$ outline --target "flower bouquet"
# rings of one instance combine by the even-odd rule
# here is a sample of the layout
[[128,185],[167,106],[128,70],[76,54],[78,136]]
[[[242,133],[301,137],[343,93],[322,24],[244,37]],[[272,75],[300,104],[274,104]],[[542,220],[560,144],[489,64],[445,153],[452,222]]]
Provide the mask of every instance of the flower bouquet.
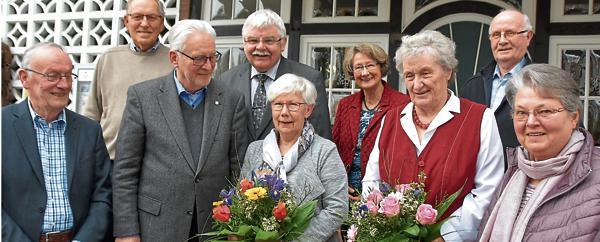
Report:
[[300,204],[294,203],[292,194],[284,181],[275,174],[271,175],[265,175],[258,179],[254,175],[252,180],[243,179],[234,187],[228,190],[222,190],[220,194],[221,200],[213,203],[212,217],[216,231],[204,234],[212,237],[212,241],[232,240],[255,241],[290,241],[299,237],[308,226],[310,221],[314,214],[316,201],[312,201]]
[[392,187],[388,184],[383,183],[379,189],[374,189],[370,191],[366,200],[351,203],[351,214],[347,222],[350,226],[347,232],[348,242],[359,241],[375,241],[379,242],[392,241],[431,241],[440,236],[440,232],[441,224],[445,221],[438,221],[451,204],[458,196],[463,188],[443,200],[435,209],[429,204],[425,204],[426,193],[424,187],[425,174],[421,171],[418,176],[420,181],[407,184],[400,184]]

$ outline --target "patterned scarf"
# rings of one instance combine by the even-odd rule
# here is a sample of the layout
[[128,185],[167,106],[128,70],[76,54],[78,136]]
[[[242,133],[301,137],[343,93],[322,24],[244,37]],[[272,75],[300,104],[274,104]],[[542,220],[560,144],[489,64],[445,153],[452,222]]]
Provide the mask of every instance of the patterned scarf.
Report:
[[263,142],[263,162],[259,167],[257,173],[259,176],[276,171],[285,182],[287,177],[286,173],[291,171],[296,165],[300,157],[308,150],[314,139],[315,132],[313,126],[306,119],[301,134],[296,142],[288,152],[284,155],[282,155],[278,144],[279,132],[274,129],[266,136]]

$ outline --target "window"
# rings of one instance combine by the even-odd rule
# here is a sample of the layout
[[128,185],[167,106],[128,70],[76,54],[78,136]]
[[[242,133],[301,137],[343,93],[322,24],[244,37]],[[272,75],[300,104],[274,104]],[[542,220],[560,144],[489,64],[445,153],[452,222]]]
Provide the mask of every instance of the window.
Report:
[[597,22],[600,17],[600,0],[555,0],[551,2],[551,22]]
[[213,25],[235,25],[237,24],[242,25],[247,17],[252,13],[259,9],[270,9],[279,14],[286,23],[289,23],[290,16],[291,0],[204,0],[202,8],[202,19],[208,21]]
[[596,145],[600,145],[600,48],[600,35],[594,36],[550,36],[550,48],[549,63],[558,66],[571,73],[572,77],[579,83],[580,95],[584,109],[581,117],[587,130],[591,132],[596,141]]
[[389,22],[390,6],[390,0],[305,0],[303,3],[303,23],[324,23],[357,22]]
[[[300,57],[299,61],[313,67],[322,73],[324,77],[328,103],[332,124],[333,124],[338,103],[341,99],[358,91],[353,80],[348,80],[344,77],[343,68],[343,64],[344,54],[347,48],[361,42],[368,42],[376,44],[383,48],[384,50],[388,50],[388,42],[389,36],[386,34],[379,34],[375,35],[306,35],[301,37]],[[383,77],[384,81],[387,78]]]

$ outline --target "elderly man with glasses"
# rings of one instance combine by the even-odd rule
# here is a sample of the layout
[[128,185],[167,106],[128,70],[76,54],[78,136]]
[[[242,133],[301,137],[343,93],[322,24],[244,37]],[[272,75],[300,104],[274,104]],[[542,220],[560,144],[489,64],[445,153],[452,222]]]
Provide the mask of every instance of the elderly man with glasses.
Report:
[[110,181],[111,165],[103,138],[101,128],[98,123],[65,108],[69,103],[69,96],[73,82],[77,76],[72,74],[73,66],[68,54],[59,45],[52,43],[44,43],[33,46],[25,51],[21,67],[17,73],[24,87],[30,94],[22,103],[5,106],[2,111],[2,241],[103,241],[111,225],[111,185]]
[[96,67],[90,92],[84,107],[83,114],[92,119],[100,122],[107,145],[111,159],[115,159],[116,140],[125,105],[127,88],[132,85],[144,81],[162,76],[173,70],[168,58],[169,48],[159,43],[159,34],[164,30],[164,19],[165,13],[163,1],[157,0],[128,0],[127,11],[124,17],[124,23],[131,38],[131,43],[111,48],[99,57]]
[[206,22],[198,20],[180,20],[171,28],[169,35],[170,50],[169,59],[175,70],[163,77],[132,85],[128,91],[126,104],[117,144],[113,183],[115,224],[114,233],[118,241],[193,241],[207,239],[198,235],[212,230],[211,221],[212,202],[217,201],[220,190],[236,180],[247,146],[246,120],[247,116],[243,95],[236,90],[210,79],[221,54],[215,50],[216,31]]
[[321,73],[311,67],[283,57],[282,53],[285,49],[287,42],[285,26],[281,17],[271,10],[263,9],[255,12],[248,17],[243,25],[242,32],[244,43],[243,47],[248,63],[241,64],[225,72],[219,76],[216,80],[241,91],[245,96],[245,102],[250,112],[247,128],[251,141],[264,139],[274,126],[271,117],[271,109],[267,102],[266,94],[271,84],[283,74],[290,73],[306,78],[315,85],[318,96],[314,111],[309,119],[318,134],[327,139],[331,139],[331,125],[323,77]]
[[469,79],[459,91],[459,94],[463,97],[485,105],[494,112],[500,135],[504,151],[509,147],[515,147],[519,145],[514,129],[511,117],[511,109],[505,97],[505,88],[508,81],[519,72],[521,68],[531,63],[527,50],[533,36],[532,26],[528,16],[516,10],[504,10],[495,16],[490,24],[489,31],[489,37],[494,60],[489,64],[483,68],[474,76]]

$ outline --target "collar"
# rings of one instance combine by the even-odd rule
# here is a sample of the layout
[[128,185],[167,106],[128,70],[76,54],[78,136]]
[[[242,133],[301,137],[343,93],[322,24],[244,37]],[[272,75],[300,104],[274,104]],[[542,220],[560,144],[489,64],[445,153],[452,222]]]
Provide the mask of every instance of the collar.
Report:
[[[446,103],[431,122],[428,130],[434,129],[442,125],[455,116],[453,113],[460,113],[460,100],[449,88],[448,91],[450,93],[450,97]],[[412,111],[414,107],[414,103],[412,101],[405,106],[401,112],[402,117],[406,117],[414,127],[412,123]]]
[[181,83],[177,77],[176,72],[176,70],[173,71],[173,76],[175,83],[177,91],[178,96],[179,95],[183,92],[185,92],[191,95],[195,95],[199,93],[205,92],[207,90],[207,86],[204,87],[200,89],[193,93],[186,90]]
[[[507,76],[509,73],[511,77],[512,76],[513,76],[525,66],[526,62],[526,57],[523,57],[520,62],[516,65],[507,73],[503,76]],[[493,74],[493,78],[496,79],[501,79],[499,67],[496,63],[495,69]]]
[[256,70],[254,66],[251,66],[251,71],[250,75],[251,79],[254,78],[255,75],[260,74],[265,74],[271,78],[271,80],[275,80],[277,72],[278,67],[281,61],[282,56],[274,66],[270,69],[263,73],[262,73],[257,70]]
[[[27,100],[30,114],[35,127],[35,123],[36,117],[39,117],[46,122],[47,122],[44,118],[37,114],[32,107],[31,104],[30,100],[29,99]],[[59,115],[58,116],[56,120],[52,121],[53,122],[57,121],[61,121],[65,123],[66,125],[66,117],[64,107],[63,109]]]
[[[144,52],[153,53],[154,53],[159,49],[160,45],[160,41],[157,40],[156,42],[151,48]],[[140,53],[142,52],[138,46],[132,41],[131,40],[129,47],[130,45],[130,48],[133,52]]]

